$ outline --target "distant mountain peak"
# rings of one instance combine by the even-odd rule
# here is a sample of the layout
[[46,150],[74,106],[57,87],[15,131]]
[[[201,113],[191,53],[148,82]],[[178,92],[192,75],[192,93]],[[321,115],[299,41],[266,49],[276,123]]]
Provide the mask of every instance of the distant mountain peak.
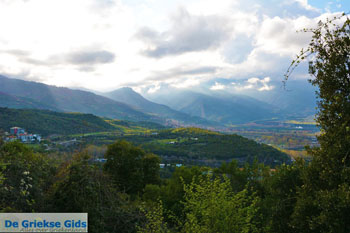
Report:
[[116,90],[122,90],[134,92],[137,93],[130,87],[122,87]]

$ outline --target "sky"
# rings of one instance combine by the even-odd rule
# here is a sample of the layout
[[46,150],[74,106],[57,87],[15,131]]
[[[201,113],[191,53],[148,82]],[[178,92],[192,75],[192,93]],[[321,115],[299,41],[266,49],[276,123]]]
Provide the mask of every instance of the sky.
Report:
[[[0,0],[0,74],[10,77],[67,87],[84,88],[99,91],[108,91],[121,87],[127,86],[150,93],[156,92],[163,84],[174,88],[193,88],[206,85],[208,89],[217,91],[233,88],[238,91],[250,90],[269,91],[274,88],[273,82],[282,80],[284,73],[295,56],[310,40],[310,34],[297,32],[301,29],[315,27],[318,21],[350,11],[350,0],[228,0],[49,0]],[[301,66],[294,79],[307,79],[307,69]]]

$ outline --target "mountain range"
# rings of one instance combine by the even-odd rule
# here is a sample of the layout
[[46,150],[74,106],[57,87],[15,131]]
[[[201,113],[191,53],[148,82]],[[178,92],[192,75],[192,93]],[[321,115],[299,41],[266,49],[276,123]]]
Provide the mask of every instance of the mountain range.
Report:
[[[132,89],[127,87],[122,88],[109,92],[97,94],[86,90],[76,90],[48,85],[41,83],[9,78],[0,75],[0,107],[19,108],[44,109],[61,112],[75,112],[88,113],[107,118],[134,121],[146,121],[159,123],[164,125],[177,126],[222,127],[226,125],[240,124],[264,119],[283,118],[290,116],[307,116],[313,114],[315,105],[313,93],[309,89],[305,90],[301,87],[295,85],[294,92],[281,93],[278,91],[246,93],[248,95],[234,94],[223,91],[210,91],[206,93],[179,89],[162,89],[152,94],[146,93],[146,98]],[[303,101],[306,95],[307,99]]]
[[208,95],[186,90],[188,91],[176,91],[171,93],[167,92],[160,92],[155,95],[150,97],[154,101],[170,106],[172,108],[190,115],[199,117],[224,124],[237,124],[244,123],[256,120],[269,119],[273,117],[277,117],[281,115],[281,111],[279,108],[250,97],[241,95],[241,96],[224,93],[213,95]]
[[[137,121],[154,120],[153,117],[137,110],[123,103],[111,100],[111,99],[86,91],[74,90],[68,88],[46,85],[41,83],[25,81],[17,79],[12,79],[1,76],[0,79],[0,92],[7,94],[7,98],[13,99],[16,98],[24,99],[23,104],[30,102],[35,103],[35,105],[39,105],[41,109],[54,109],[66,112],[74,112],[89,113],[101,116],[113,118],[133,120]],[[32,106],[30,105],[24,108],[32,108]],[[7,106],[10,107],[17,107],[15,106]]]
[[166,106],[150,102],[137,93],[129,89],[121,89],[111,93],[106,93],[110,98],[95,94],[91,92],[47,85],[40,83],[27,81],[0,76],[0,107],[21,108],[30,108],[45,109],[66,112],[73,112],[90,113],[99,116],[115,119],[138,121],[150,121],[170,125],[186,125],[209,126],[214,126],[218,124],[199,117],[195,117],[173,110]]
[[118,101],[125,103],[141,111],[149,114],[158,116],[162,116],[163,118],[176,120],[182,122],[191,122],[195,123],[199,125],[218,125],[213,122],[211,122],[195,115],[193,116],[180,111],[177,111],[165,105],[156,103],[148,100],[132,89],[128,87],[124,87],[111,92],[105,93],[103,95],[112,99]]

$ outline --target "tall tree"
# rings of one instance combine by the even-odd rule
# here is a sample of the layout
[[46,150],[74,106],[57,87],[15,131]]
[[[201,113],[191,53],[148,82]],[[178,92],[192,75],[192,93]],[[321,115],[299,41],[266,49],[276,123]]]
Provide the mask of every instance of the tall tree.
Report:
[[300,61],[309,58],[309,72],[313,78],[309,81],[320,90],[317,92],[318,102],[318,111],[316,119],[321,129],[321,134],[318,138],[321,147],[309,149],[309,153],[314,157],[303,175],[304,184],[300,191],[294,215],[294,227],[300,232],[350,232],[350,19],[344,15],[325,22],[319,22],[318,27],[314,29],[305,29],[305,31],[312,32],[313,36],[308,48],[302,52],[292,64],[286,75],[286,79]]

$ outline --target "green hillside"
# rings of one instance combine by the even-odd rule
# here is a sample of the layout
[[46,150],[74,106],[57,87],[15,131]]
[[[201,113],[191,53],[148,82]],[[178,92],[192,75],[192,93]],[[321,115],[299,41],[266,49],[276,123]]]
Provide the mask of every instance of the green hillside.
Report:
[[159,155],[166,160],[168,159],[179,161],[183,159],[193,161],[213,159],[223,161],[228,161],[232,159],[236,159],[241,162],[251,162],[256,158],[265,164],[274,165],[289,161],[288,156],[274,148],[234,134],[229,135],[207,130],[196,128],[187,128],[165,129],[159,124],[148,122],[134,122],[105,119],[90,114],[53,112],[48,110],[18,109],[0,108],[0,129],[7,131],[14,126],[24,127],[29,133],[36,133],[46,136],[51,134],[68,135],[74,136],[84,134],[86,140],[91,143],[102,144],[108,144],[121,139],[133,142],[141,146],[145,149]]
[[[156,154],[165,159],[182,160],[180,159],[201,160],[214,159],[224,161],[229,161],[233,159],[236,159],[242,163],[251,162],[256,158],[261,162],[274,166],[275,165],[290,161],[289,157],[284,153],[268,145],[258,143],[254,141],[235,134],[230,135],[196,128],[178,128],[176,129],[170,129],[160,130],[157,134],[145,135],[124,135],[118,138],[127,140],[139,145],[143,148]],[[109,137],[111,141],[118,139]]]
[[13,108],[20,109],[46,109],[48,110],[59,111],[58,109],[52,106],[44,104],[29,98],[14,96],[6,93],[0,92],[0,106],[3,107]]
[[96,132],[110,131],[115,130],[115,127],[104,120],[91,114],[71,113],[63,113],[50,111],[48,110],[18,109],[0,108],[0,129],[7,131],[14,126],[25,128],[28,132],[42,134],[40,135],[61,134],[65,135],[72,134]]

